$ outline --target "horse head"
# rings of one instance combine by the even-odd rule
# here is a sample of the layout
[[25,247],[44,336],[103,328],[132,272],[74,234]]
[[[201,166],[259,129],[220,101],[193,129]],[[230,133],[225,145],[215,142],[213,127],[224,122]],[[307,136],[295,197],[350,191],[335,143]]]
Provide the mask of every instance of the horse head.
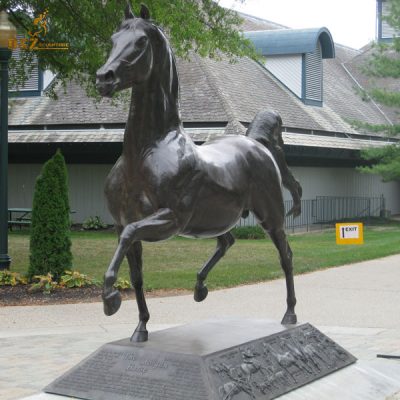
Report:
[[111,52],[107,61],[97,72],[96,77],[96,86],[102,96],[111,97],[113,93],[145,82],[150,76],[156,64],[154,61],[154,57],[156,46],[165,42],[165,37],[159,29],[150,20],[150,13],[148,9],[145,5],[141,5],[140,17],[135,17],[128,4],[125,10],[125,18],[117,31],[113,34],[111,38],[113,45]]

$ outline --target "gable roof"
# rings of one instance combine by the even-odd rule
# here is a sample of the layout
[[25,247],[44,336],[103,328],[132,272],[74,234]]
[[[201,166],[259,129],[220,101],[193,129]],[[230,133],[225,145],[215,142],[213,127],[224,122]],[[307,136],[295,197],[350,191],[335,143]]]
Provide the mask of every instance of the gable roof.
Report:
[[243,32],[252,31],[266,30],[283,29],[289,29],[289,27],[275,22],[259,18],[255,16],[240,12],[237,13],[242,17],[242,23],[239,29]]
[[[365,68],[375,52],[377,51],[373,44],[369,44],[363,48],[361,52],[356,56],[344,63],[344,66],[352,77],[361,90],[371,90],[375,88],[385,89],[394,92],[400,92],[400,80],[398,79],[387,77],[374,77],[365,73]],[[400,114],[398,108],[379,104],[379,107],[385,115],[387,119],[386,123],[388,122],[396,124],[400,124]],[[400,56],[392,51],[392,57],[398,57]],[[372,100],[367,98],[366,101],[372,102]]]
[[252,41],[256,49],[261,55],[265,56],[289,54],[301,54],[314,52],[317,46],[319,40],[321,44],[322,58],[334,58],[335,54],[335,46],[331,34],[327,28],[312,28],[310,29],[281,29],[277,30],[244,32],[244,36]]
[[[273,109],[280,113],[288,143],[304,146],[308,142],[327,147],[340,142],[343,148],[361,148],[361,140],[380,140],[379,135],[356,131],[351,125],[350,120],[356,120],[376,124],[386,124],[387,120],[379,108],[371,102],[364,101],[356,92],[356,83],[343,66],[362,52],[343,46],[336,45],[335,58],[324,60],[324,105],[320,107],[307,106],[295,96],[261,65],[247,58],[238,59],[235,64],[224,59],[217,61],[191,54],[189,60],[177,59],[177,67],[180,80],[180,98],[182,119],[194,139],[202,141],[224,134],[245,134],[247,124],[251,122],[257,112],[263,109]],[[36,131],[31,133],[36,141],[50,142],[52,131],[54,141],[86,141],[105,142],[119,140],[128,115],[129,100],[119,101],[114,105],[109,99],[103,99],[97,103],[86,95],[83,88],[75,82],[70,82],[65,89],[60,85],[56,86],[57,101],[44,96],[35,98],[14,99],[10,100],[11,108],[9,118],[10,130],[10,143],[29,142],[30,127]],[[248,27],[252,26],[256,28],[262,25],[262,21],[254,18],[246,19]],[[314,40],[320,30],[313,30]],[[87,129],[89,133],[85,134],[81,129]],[[269,22],[265,20],[265,25],[269,26]],[[331,138],[340,138],[339,142]]]

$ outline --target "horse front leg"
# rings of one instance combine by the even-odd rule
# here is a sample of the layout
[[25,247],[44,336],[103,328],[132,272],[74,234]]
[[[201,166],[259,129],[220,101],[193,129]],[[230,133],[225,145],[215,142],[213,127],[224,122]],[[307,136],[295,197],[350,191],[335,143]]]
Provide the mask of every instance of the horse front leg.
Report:
[[215,252],[211,258],[207,261],[197,275],[197,281],[195,286],[194,295],[194,300],[198,302],[202,301],[206,298],[208,294],[208,290],[204,282],[208,274],[211,270],[216,264],[225,254],[228,249],[233,245],[235,240],[231,233],[227,231],[227,233],[217,237],[217,246]]
[[148,340],[148,333],[146,325],[150,317],[144,294],[143,285],[142,260],[142,245],[140,241],[137,241],[132,244],[127,253],[127,257],[130,271],[130,277],[132,285],[135,291],[135,295],[139,312],[139,323],[130,340],[133,342],[143,342]]
[[161,209],[152,215],[142,220],[127,225],[122,231],[117,249],[109,266],[104,277],[103,295],[104,313],[107,315],[112,315],[117,312],[121,304],[121,296],[118,290],[113,289],[113,285],[117,279],[118,271],[124,257],[128,252],[133,243],[143,240],[150,241],[158,241],[168,239],[180,230],[173,211],[169,209]]

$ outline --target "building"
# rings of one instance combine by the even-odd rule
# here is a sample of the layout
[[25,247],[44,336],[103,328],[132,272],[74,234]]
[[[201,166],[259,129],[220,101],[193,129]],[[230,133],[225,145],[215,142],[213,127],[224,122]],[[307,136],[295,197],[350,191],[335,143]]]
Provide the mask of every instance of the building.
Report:
[[394,36],[398,36],[398,32],[388,23],[388,21],[384,19],[390,15],[390,6],[388,0],[377,0],[377,10],[376,14],[377,18],[376,23],[376,38],[378,42],[392,42]]
[[[383,183],[378,176],[360,174],[354,168],[361,164],[360,149],[371,146],[380,146],[388,142],[388,138],[354,128],[351,121],[360,121],[375,124],[386,124],[396,122],[397,114],[389,113],[377,104],[359,95],[364,83],[359,68],[369,50],[356,50],[334,43],[329,31],[325,28],[294,30],[244,14],[243,33],[253,41],[263,56],[263,63],[257,63],[249,59],[241,59],[236,63],[204,59],[193,53],[189,60],[178,60],[181,91],[181,112],[185,128],[195,141],[200,144],[215,137],[228,134],[244,134],[248,125],[260,109],[272,109],[278,111],[283,118],[285,149],[288,163],[303,187],[303,199],[314,199],[319,196],[364,197],[385,197],[387,209],[394,213],[400,213],[400,182]],[[81,222],[90,216],[99,215],[104,222],[112,222],[106,208],[103,192],[105,177],[121,152],[124,128],[129,106],[121,100],[116,107],[105,99],[96,104],[76,82],[70,82],[65,89],[53,82],[59,100],[53,100],[43,95],[45,78],[37,78],[37,88],[29,88],[29,96],[16,97],[10,101],[9,124],[9,207],[30,207],[36,178],[43,164],[60,147],[68,163],[71,208],[75,210],[74,222]]]

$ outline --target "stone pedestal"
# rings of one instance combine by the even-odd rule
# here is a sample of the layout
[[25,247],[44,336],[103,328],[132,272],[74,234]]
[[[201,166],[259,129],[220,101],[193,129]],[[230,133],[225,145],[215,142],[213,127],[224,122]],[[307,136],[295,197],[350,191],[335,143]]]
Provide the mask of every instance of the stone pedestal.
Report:
[[271,399],[325,376],[356,361],[354,357],[315,328],[309,324],[305,324],[287,328],[275,322],[262,320],[219,320],[192,324],[151,333],[147,343],[135,344],[126,339],[106,344],[44,389],[46,392],[92,400],[225,400]]

